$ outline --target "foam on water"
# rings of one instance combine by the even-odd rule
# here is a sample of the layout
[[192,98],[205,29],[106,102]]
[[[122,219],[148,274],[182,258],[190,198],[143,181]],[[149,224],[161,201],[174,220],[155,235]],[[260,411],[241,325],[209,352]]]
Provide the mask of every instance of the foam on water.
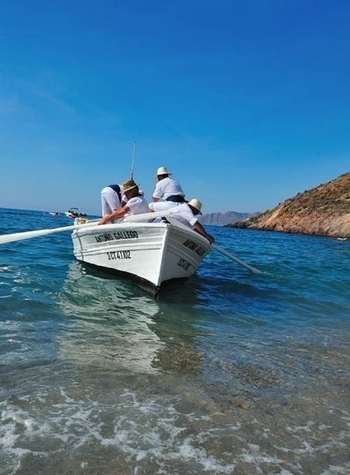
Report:
[[[110,448],[115,452],[115,465],[131,464],[134,468],[134,474],[147,460],[147,466],[155,473],[166,473],[168,463],[177,462],[173,473],[180,473],[179,462],[187,474],[186,468],[199,470],[203,473],[230,473],[234,465],[223,463],[220,458],[210,454],[202,447],[198,446],[197,438],[189,434],[185,419],[177,412],[175,398],[156,398],[140,400],[135,393],[126,390],[120,394],[113,406],[101,404],[93,401],[81,400],[74,401],[60,390],[61,402],[46,406],[44,413],[40,407],[40,413],[33,414],[33,407],[37,406],[37,410],[45,401],[47,394],[42,393],[34,403],[26,398],[19,398],[15,404],[8,401],[1,403],[2,417],[1,432],[2,464],[15,466],[29,454],[35,457],[44,457],[49,454],[64,455],[69,460],[73,452],[78,455],[79,463],[87,467],[91,465],[99,452],[110,454]],[[203,432],[202,437],[207,439],[208,435]],[[18,409],[17,405],[24,406]]]
[[[93,467],[102,454],[107,464],[116,470],[120,467],[133,467],[133,473],[196,473],[232,474],[236,468],[248,474],[258,473],[255,467],[265,468],[287,474],[303,473],[346,474],[350,464],[346,457],[350,415],[343,412],[344,430],[335,434],[330,425],[311,420],[305,425],[289,424],[276,431],[276,427],[266,426],[272,419],[268,417],[262,419],[258,412],[251,413],[242,418],[242,414],[235,414],[236,421],[231,424],[232,414],[228,416],[220,412],[204,412],[202,403],[191,397],[186,401],[175,395],[141,396],[139,392],[113,387],[108,395],[106,390],[100,400],[96,399],[97,387],[92,391],[82,391],[80,387],[72,385],[67,395],[67,389],[57,388],[55,395],[44,390],[36,396],[10,398],[0,404],[2,414],[1,435],[3,454],[0,458],[1,462],[14,470],[20,461],[23,468],[29,470],[34,459],[51,456],[58,460],[65,455],[60,470],[74,470],[79,464],[86,468]],[[334,460],[326,469],[318,471],[311,466],[314,462],[320,467],[328,460]]]

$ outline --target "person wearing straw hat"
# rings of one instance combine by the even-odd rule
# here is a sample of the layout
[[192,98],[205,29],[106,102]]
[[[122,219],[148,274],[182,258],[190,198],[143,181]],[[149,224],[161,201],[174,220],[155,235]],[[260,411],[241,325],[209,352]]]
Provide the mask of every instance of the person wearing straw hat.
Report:
[[196,216],[201,214],[202,203],[197,199],[191,199],[190,201],[181,204],[177,207],[176,212],[173,217],[184,224],[190,227],[195,231],[200,234],[207,239],[211,245],[214,241],[214,237],[208,234]]
[[122,207],[103,217],[99,222],[100,225],[109,223],[121,218],[129,214],[140,214],[148,212],[148,202],[140,192],[139,187],[132,178],[129,180],[125,181],[122,185],[126,203]]
[[105,187],[101,190],[101,195],[102,215],[103,217],[109,214],[125,205],[125,197],[123,197],[123,186],[118,184],[113,184]]
[[167,169],[166,167],[158,167],[156,174],[157,181],[152,197],[152,203],[149,204],[149,211],[161,211],[169,209],[182,203],[186,203],[185,195],[181,186],[179,182],[170,177],[171,173]]

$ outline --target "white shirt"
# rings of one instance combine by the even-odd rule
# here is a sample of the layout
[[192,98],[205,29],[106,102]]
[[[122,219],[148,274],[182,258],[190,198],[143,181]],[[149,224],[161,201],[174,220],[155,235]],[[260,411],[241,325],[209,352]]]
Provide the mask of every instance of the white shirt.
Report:
[[175,180],[171,178],[167,177],[160,180],[156,184],[155,189],[153,195],[154,198],[166,200],[169,197],[173,195],[180,195],[184,197],[185,195],[179,183]]
[[187,203],[182,203],[176,207],[176,214],[174,214],[174,218],[178,219],[179,221],[188,226],[193,227],[198,220],[198,219],[193,213],[191,209],[188,205]]
[[130,198],[127,202],[127,206],[130,210],[131,215],[132,214],[140,214],[147,213],[149,212],[147,200],[142,196],[135,196],[137,197]]

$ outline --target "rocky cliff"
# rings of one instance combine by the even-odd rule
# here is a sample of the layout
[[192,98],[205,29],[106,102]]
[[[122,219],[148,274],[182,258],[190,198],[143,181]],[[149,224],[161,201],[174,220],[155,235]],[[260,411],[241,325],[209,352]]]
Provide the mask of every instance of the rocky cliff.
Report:
[[291,233],[298,233],[346,238],[350,239],[350,171],[331,181],[296,195],[296,196],[281,203],[273,209],[238,222],[227,225],[233,227],[258,229],[279,231]]

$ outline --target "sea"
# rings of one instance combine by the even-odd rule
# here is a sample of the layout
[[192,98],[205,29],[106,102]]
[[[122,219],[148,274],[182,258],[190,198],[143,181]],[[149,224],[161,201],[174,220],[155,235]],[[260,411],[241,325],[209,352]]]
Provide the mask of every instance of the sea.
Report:
[[[349,475],[350,468],[350,241],[333,238],[208,226],[218,247],[263,273],[258,275],[214,248],[202,262],[194,277],[154,299],[135,283],[94,273],[74,259],[70,231],[0,245],[0,475],[179,475],[210,474],[243,475]],[[52,217],[48,213],[1,208],[0,213],[0,234],[69,226],[73,221],[62,215]]]

